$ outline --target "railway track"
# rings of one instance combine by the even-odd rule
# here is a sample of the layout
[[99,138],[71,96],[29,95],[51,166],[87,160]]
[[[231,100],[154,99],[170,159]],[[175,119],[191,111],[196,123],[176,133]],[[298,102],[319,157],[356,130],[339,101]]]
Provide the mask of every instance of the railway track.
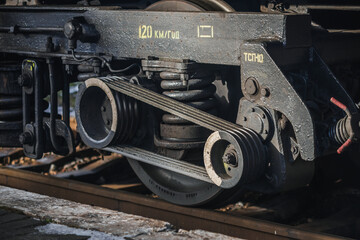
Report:
[[6,186],[29,191],[50,196],[102,207],[123,212],[157,219],[167,221],[179,228],[188,229],[201,229],[247,239],[340,239],[340,237],[327,234],[314,232],[295,227],[280,224],[240,215],[236,215],[218,211],[195,208],[190,208],[174,205],[152,197],[135,193],[107,188],[96,185],[50,176],[23,170],[4,167],[0,167],[0,184]]

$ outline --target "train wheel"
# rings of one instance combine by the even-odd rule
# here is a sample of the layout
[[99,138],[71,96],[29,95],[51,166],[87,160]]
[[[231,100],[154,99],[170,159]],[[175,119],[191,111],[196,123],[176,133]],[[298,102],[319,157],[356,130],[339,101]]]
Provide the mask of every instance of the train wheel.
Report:
[[164,0],[157,2],[149,6],[146,10],[151,11],[216,11],[233,12],[235,11],[232,7],[222,0]]
[[[156,167],[133,160],[129,159],[130,164],[140,179],[150,190],[161,198],[165,200],[176,204],[189,206],[202,205],[214,206],[223,204],[235,198],[239,191],[234,189],[229,190],[225,190],[213,184],[211,184]],[[183,0],[162,0],[148,7],[146,10],[153,11],[235,11],[227,4],[221,0],[191,0],[187,1]]]

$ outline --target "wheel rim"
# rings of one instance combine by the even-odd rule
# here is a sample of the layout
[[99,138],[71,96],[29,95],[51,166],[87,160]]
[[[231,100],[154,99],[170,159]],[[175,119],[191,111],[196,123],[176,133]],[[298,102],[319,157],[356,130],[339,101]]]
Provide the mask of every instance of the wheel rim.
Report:
[[222,0],[163,0],[153,4],[146,8],[147,11],[215,11],[234,12],[235,10],[228,4]]
[[137,160],[128,159],[131,166],[137,175],[147,188],[161,198],[165,200],[176,204],[190,206],[202,205],[209,202],[221,193],[222,189],[212,184],[207,183],[194,179],[169,171],[162,169],[136,161]]

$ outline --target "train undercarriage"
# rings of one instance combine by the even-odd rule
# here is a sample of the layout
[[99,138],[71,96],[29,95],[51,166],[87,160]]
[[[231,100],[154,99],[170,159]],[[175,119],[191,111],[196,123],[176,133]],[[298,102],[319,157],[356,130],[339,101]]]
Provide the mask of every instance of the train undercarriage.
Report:
[[[41,158],[45,152],[72,154],[80,140],[90,147],[123,154],[139,178],[151,191],[167,201],[183,205],[218,205],[238,200],[246,190],[268,193],[290,190],[308,185],[312,181],[318,158],[351,151],[356,165],[360,166],[356,159],[359,151],[360,123],[359,105],[360,92],[358,72],[360,59],[360,26],[355,26],[360,6],[350,1],[348,5],[334,1],[322,6],[314,1],[258,1],[185,0],[139,1],[76,1],[49,2],[33,0],[27,1],[6,0],[0,8],[0,147],[23,147],[26,155],[33,158]],[[73,106],[77,123],[77,130],[81,139],[75,138],[69,124],[70,114],[70,86],[73,82],[78,84],[78,92]],[[338,14],[347,13],[347,18],[331,21],[334,11]]]

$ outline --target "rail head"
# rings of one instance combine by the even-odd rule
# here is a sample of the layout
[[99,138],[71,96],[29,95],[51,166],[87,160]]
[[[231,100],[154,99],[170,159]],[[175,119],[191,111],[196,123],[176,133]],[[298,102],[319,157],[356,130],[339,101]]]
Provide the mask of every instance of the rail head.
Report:
[[108,189],[98,186],[66,179],[62,179],[22,170],[0,167],[0,185],[16,188],[50,196],[121,211],[128,213],[167,221],[178,227],[186,229],[202,229],[248,239],[301,239],[330,240],[341,239],[338,237],[322,233],[306,231],[290,226],[265,221],[243,216],[233,216],[220,212],[196,208],[191,208],[174,205],[161,200],[119,190]]

